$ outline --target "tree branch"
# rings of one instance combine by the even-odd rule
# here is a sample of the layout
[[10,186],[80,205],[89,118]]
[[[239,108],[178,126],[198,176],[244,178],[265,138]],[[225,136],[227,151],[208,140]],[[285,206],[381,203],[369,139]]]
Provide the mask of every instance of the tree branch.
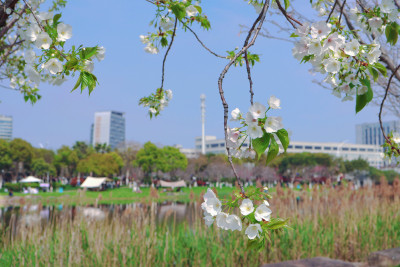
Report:
[[[266,0],[262,10],[260,14],[255,21],[252,26],[246,38],[243,46],[241,50],[237,53],[235,55],[225,67],[221,73],[218,80],[218,86],[220,95],[224,110],[224,123],[225,143],[228,144],[227,122],[228,120],[228,108],[229,108],[224,96],[223,85],[223,80],[230,67],[234,64],[238,57],[244,53],[254,44],[257,37],[261,29],[266,16],[267,11],[269,7],[269,0]],[[227,145],[226,147],[228,155],[228,160],[231,166],[240,188],[242,196],[246,198],[245,192],[239,178],[233,163],[230,149]],[[254,35],[251,41],[249,41],[254,32]]]
[[162,65],[162,72],[161,87],[159,88],[163,89],[164,81],[165,69],[165,65],[166,59],[171,48],[174,40],[177,26],[177,19],[175,16],[175,21],[173,33],[172,34],[171,41],[165,54],[164,57]]
[[204,48],[213,55],[220,58],[227,59],[227,57],[222,56],[217,54],[217,53],[214,52],[210,49],[200,40],[198,36],[189,26],[185,25],[186,28],[194,35],[197,40],[203,47]]

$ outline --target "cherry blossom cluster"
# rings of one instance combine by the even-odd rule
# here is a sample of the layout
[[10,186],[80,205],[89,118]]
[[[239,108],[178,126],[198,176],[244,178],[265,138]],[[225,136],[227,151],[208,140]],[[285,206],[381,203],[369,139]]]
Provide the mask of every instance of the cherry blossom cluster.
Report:
[[173,95],[172,90],[169,89],[165,90],[160,88],[155,91],[157,92],[152,94],[148,97],[144,97],[140,99],[139,104],[145,107],[149,107],[149,112],[150,118],[158,116],[163,109],[168,106],[168,105],[171,99],[172,101]]
[[370,9],[364,11],[360,11],[357,7],[350,9],[351,19],[355,21],[360,28],[367,32],[372,33],[377,37],[383,34],[388,24],[397,22],[399,18],[399,14],[398,9],[395,4],[393,0],[382,0],[380,4]]
[[156,1],[157,9],[155,19],[150,23],[158,30],[155,32],[150,32],[146,35],[140,35],[139,37],[141,42],[146,45],[144,48],[145,52],[152,54],[158,54],[160,47],[165,47],[169,45],[168,36],[172,36],[176,18],[180,22],[182,27],[184,28],[195,21],[199,22],[201,26],[206,29],[210,29],[210,25],[206,15],[202,15],[202,9],[200,6],[200,1],[185,0],[177,1],[170,0],[168,1]]
[[300,61],[310,62],[312,64],[314,71],[327,75],[324,81],[332,86],[334,95],[340,98],[344,95],[342,101],[353,100],[353,96],[365,94],[369,88],[369,74],[365,71],[369,68],[375,68],[371,71],[382,71],[384,67],[377,62],[381,53],[379,43],[374,43],[367,45],[360,44],[357,39],[351,39],[351,34],[342,30],[338,23],[333,25],[324,21],[320,21],[310,25],[306,23],[299,27],[292,36],[299,38],[292,51],[293,56]]
[[267,112],[271,109],[281,109],[280,105],[280,101],[281,100],[272,95],[268,101],[268,108],[264,105],[258,102],[251,105],[245,117],[237,107],[231,113],[231,121],[239,122],[242,126],[237,128],[227,128],[228,138],[227,147],[233,150],[232,155],[237,158],[249,158],[254,159],[256,156],[256,152],[251,145],[247,149],[242,149],[244,141],[248,138],[250,139],[250,144],[252,144],[251,140],[260,138],[264,136],[264,134],[272,134],[283,128],[282,118],[277,116],[267,116]]
[[13,19],[18,19],[8,38],[8,42],[11,46],[16,43],[20,44],[19,49],[13,52],[12,59],[8,61],[16,64],[8,64],[5,69],[6,74],[10,79],[10,87],[15,89],[17,88],[24,93],[26,102],[29,99],[33,104],[39,97],[37,88],[42,81],[46,81],[53,85],[60,85],[66,80],[65,76],[74,75],[78,70],[81,74],[78,80],[82,91],[85,87],[89,87],[89,92],[96,86],[97,78],[91,74],[94,68],[93,59],[95,58],[99,61],[103,60],[105,56],[105,51],[104,47],[85,47],[73,48],[68,51],[65,48],[65,42],[72,37],[72,28],[70,25],[60,22],[61,14],[54,14],[54,9],[52,8],[48,11],[39,11],[40,4],[45,1],[39,0],[29,0],[26,6],[20,2],[14,9],[7,10]]
[[215,220],[217,227],[218,227],[224,230],[238,231],[242,231],[244,222],[247,221],[248,223],[245,233],[250,240],[257,238],[260,238],[260,236],[266,229],[267,224],[271,219],[271,215],[272,211],[268,208],[269,204],[267,200],[263,200],[262,204],[255,208],[252,200],[248,198],[243,199],[239,207],[242,218],[236,215],[223,212],[223,207],[221,201],[216,196],[214,192],[209,188],[204,196],[204,201],[201,206],[204,212],[204,218],[206,226],[211,226]]

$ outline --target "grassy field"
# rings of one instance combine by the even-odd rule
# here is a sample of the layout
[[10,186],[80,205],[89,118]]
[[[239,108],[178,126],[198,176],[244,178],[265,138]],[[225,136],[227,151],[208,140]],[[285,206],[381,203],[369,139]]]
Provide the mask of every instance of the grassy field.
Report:
[[43,227],[39,224],[28,225],[20,223],[8,228],[2,225],[0,233],[0,266],[226,266],[257,266],[262,263],[277,262],[287,260],[323,256],[357,262],[365,261],[370,252],[400,246],[400,188],[383,185],[356,191],[346,188],[315,187],[310,191],[301,192],[277,188],[270,203],[274,215],[289,219],[292,230],[278,234],[271,233],[272,242],[260,252],[246,249],[247,239],[243,233],[222,231],[214,226],[209,228],[204,225],[199,200],[189,203],[196,211],[190,221],[182,223],[155,223],[157,210],[151,204],[133,209],[126,209],[120,214],[104,220],[89,219],[78,212],[72,217],[69,212],[53,219],[48,227]]
[[[124,187],[98,192],[92,191],[74,190],[64,191],[63,193],[55,192],[41,192],[35,195],[29,195],[21,193],[14,193],[14,201],[8,197],[8,193],[0,193],[4,200],[0,204],[0,205],[7,206],[11,203],[14,205],[20,205],[28,202],[31,203],[39,203],[50,205],[62,204],[69,205],[103,204],[123,204],[137,202],[147,203],[152,201],[155,202],[174,201],[181,202],[188,202],[200,199],[201,194],[205,192],[207,188],[203,187],[183,188],[181,192],[165,192],[161,189],[157,190],[156,194],[154,189],[151,195],[151,188],[141,188],[142,193],[133,193],[131,188]],[[224,187],[218,190],[220,196],[225,197],[230,196],[234,188]]]

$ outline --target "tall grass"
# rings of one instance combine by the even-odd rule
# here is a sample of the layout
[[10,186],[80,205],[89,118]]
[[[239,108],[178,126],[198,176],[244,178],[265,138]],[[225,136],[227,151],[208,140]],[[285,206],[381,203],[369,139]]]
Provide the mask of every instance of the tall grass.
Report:
[[213,226],[209,228],[204,225],[199,200],[189,204],[195,211],[185,223],[177,223],[173,213],[169,214],[164,222],[157,223],[157,209],[155,203],[133,209],[130,208],[116,212],[102,220],[85,217],[79,209],[74,213],[63,210],[59,216],[50,217],[51,222],[46,224],[36,223],[28,224],[21,220],[12,222],[17,218],[12,216],[9,227],[3,225],[1,229],[0,256],[0,266],[182,266],[255,266],[265,263],[318,256],[324,256],[351,261],[365,261],[369,252],[400,246],[400,188],[384,185],[353,191],[349,188],[315,187],[310,191],[277,190],[270,202],[273,212],[283,218],[290,218],[290,224],[293,230],[271,236],[273,242],[260,252],[246,250],[247,239],[243,233],[222,231]]

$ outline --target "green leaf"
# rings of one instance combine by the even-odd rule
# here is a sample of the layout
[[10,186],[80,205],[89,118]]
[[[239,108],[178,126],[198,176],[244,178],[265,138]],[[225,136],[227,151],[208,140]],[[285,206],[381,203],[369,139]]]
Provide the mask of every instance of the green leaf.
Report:
[[386,26],[385,33],[387,40],[387,42],[393,46],[397,43],[398,37],[398,33],[399,35],[398,29],[399,25],[396,23],[394,22]]
[[86,47],[86,48],[81,50],[81,58],[84,59],[89,59],[97,53],[97,46],[93,47]]
[[161,43],[162,47],[164,47],[168,46],[168,42],[167,38],[163,37],[161,39]]
[[277,142],[276,143],[275,138],[272,137],[271,139],[271,143],[268,151],[266,163],[267,164],[273,160],[277,155],[279,152],[279,146]]
[[367,86],[368,90],[365,94],[361,95],[358,95],[357,93],[356,102],[356,113],[360,112],[372,99],[373,97],[373,92],[370,83],[371,82],[367,79],[360,79],[360,81],[363,85]]
[[370,65],[369,67],[368,65],[368,69],[372,76],[375,82],[377,80],[379,76],[379,72],[374,68]]
[[202,8],[199,6],[197,5],[193,6],[197,9],[200,14],[202,13]]
[[186,10],[184,5],[180,3],[176,3],[171,5],[171,9],[174,14],[177,18],[179,20],[183,19],[186,15]]
[[385,68],[382,64],[377,62],[378,63],[373,64],[374,67],[385,77],[387,77],[387,71],[386,66]]
[[284,0],[285,8],[286,11],[288,9],[290,5],[290,1],[288,0]]
[[252,145],[257,154],[257,158],[258,160],[268,147],[270,142],[271,137],[270,134],[266,133],[264,133],[264,135],[260,138],[258,138],[252,139]]
[[53,25],[57,25],[60,18],[61,18],[61,14],[56,14],[53,18]]
[[82,73],[81,73],[74,87],[71,91],[71,92],[77,89],[81,83],[82,81]]
[[292,37],[298,37],[300,36],[294,33],[293,33],[289,36]]
[[270,222],[267,224],[266,225],[267,228],[271,230],[276,230],[282,228],[288,227],[288,219],[284,220],[280,218],[272,218]]
[[276,134],[278,137],[280,141],[281,142],[285,152],[286,152],[287,149],[289,144],[289,138],[288,133],[285,129],[281,129],[279,130],[278,130]]

